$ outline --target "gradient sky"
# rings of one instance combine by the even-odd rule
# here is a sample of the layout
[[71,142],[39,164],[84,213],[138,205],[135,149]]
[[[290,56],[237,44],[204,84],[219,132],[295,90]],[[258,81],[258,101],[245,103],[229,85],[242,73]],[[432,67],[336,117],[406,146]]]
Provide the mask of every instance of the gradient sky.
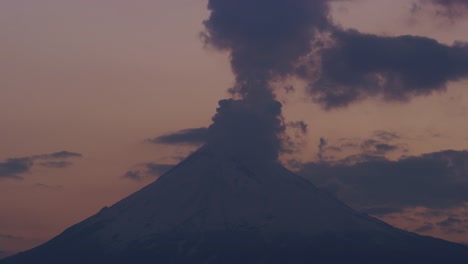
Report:
[[[229,97],[226,91],[234,82],[227,56],[204,46],[198,34],[203,30],[202,21],[208,17],[205,0],[179,0],[137,1],[115,0],[82,1],[62,0],[2,0],[0,6],[0,163],[12,158],[32,157],[64,150],[82,154],[81,158],[33,158],[35,166],[15,177],[0,177],[0,254],[10,254],[42,243],[106,206],[110,205],[151,182],[154,178],[133,181],[122,177],[126,172],[148,162],[173,164],[192,151],[193,147],[150,144],[144,140],[183,129],[208,126],[219,99]],[[295,158],[304,162],[316,160],[320,138],[324,138],[331,146],[343,139],[365,140],[372,137],[376,131],[388,131],[399,134],[398,144],[404,145],[407,151],[390,154],[389,159],[396,159],[402,155],[417,155],[449,149],[468,150],[468,98],[468,80],[449,84],[446,92],[414,99],[409,103],[385,103],[379,100],[367,100],[343,109],[324,111],[305,96],[301,88],[294,95],[279,95],[285,102],[285,116],[291,120],[304,120],[309,126],[307,145]],[[446,44],[456,41],[468,41],[468,16],[452,18],[434,14],[434,7],[428,6],[414,12],[413,0],[356,0],[333,3],[333,20],[345,28],[355,28],[363,32],[389,36],[405,34],[427,36]],[[468,212],[461,212],[462,208],[441,211],[439,216],[431,218],[423,216],[424,208],[414,208],[403,213],[384,215],[382,219],[409,231],[424,230],[425,234],[460,242],[468,242],[468,233],[447,232],[442,229],[422,230],[423,224],[440,222],[457,212],[468,222]],[[40,166],[46,161],[71,161],[71,166]]]

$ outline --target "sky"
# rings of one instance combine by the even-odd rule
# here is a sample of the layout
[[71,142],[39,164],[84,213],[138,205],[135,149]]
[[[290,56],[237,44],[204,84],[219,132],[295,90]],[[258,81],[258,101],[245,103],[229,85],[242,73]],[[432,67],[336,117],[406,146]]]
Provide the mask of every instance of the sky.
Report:
[[[234,96],[227,91],[242,73],[233,66],[229,52],[235,49],[234,43],[225,51],[213,38],[207,42],[203,23],[211,15],[205,0],[126,1],[122,0],[77,1],[49,0],[5,0],[0,2],[0,118],[0,256],[28,249],[52,238],[67,228],[143,187],[206,141],[206,133],[220,100]],[[323,53],[321,78],[311,83],[311,72],[290,72],[276,84],[276,100],[282,102],[284,119],[296,123],[287,127],[297,140],[292,151],[281,153],[280,160],[287,166],[361,211],[382,219],[400,228],[457,242],[468,243],[468,165],[467,85],[468,52],[463,43],[468,41],[468,8],[463,1],[413,0],[343,0],[330,2],[329,20],[333,22],[334,40],[342,46],[327,47]],[[425,47],[453,51],[449,61],[440,61],[432,50],[420,53],[419,43]],[[366,53],[372,53],[374,60],[359,53],[361,47],[368,42]],[[343,91],[345,96],[336,101],[330,96]],[[403,35],[419,36],[424,38],[397,38]],[[407,62],[393,58],[411,58]],[[368,87],[378,87],[377,92]]]

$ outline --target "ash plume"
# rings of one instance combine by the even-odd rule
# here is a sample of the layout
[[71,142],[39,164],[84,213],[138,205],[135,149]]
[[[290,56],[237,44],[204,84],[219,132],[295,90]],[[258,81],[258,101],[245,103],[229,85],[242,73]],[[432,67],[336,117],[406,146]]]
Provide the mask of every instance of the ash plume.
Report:
[[286,76],[293,73],[298,59],[310,53],[312,48],[311,42],[317,33],[324,30],[330,26],[328,18],[328,6],[325,0],[294,0],[290,1],[278,0],[259,0],[255,1],[243,0],[210,0],[208,5],[211,15],[204,23],[206,30],[203,34],[206,43],[220,50],[227,50],[230,54],[232,70],[236,76],[236,85],[229,91],[244,98],[264,99],[266,97],[273,97],[269,82],[273,79]]
[[206,44],[219,50],[229,51],[232,70],[235,75],[235,85],[228,91],[238,100],[221,100],[216,115],[213,119],[214,123],[209,129],[209,140],[220,144],[236,153],[247,153],[255,149],[263,152],[250,155],[267,160],[276,160],[281,147],[286,125],[281,114],[281,105],[276,99],[271,82],[288,76],[294,73],[297,61],[312,51],[312,41],[317,33],[324,30],[330,25],[328,17],[328,7],[326,1],[294,0],[290,1],[278,0],[210,0],[207,7],[211,12],[209,19],[204,22],[206,30],[202,34]]
[[[226,100],[220,100],[216,115],[213,118],[213,123],[209,128],[208,145],[215,146],[223,153],[240,159],[262,163],[276,160],[281,147],[280,137],[284,133],[285,127],[280,117],[281,113],[281,104],[273,99],[266,102],[260,107],[251,106],[248,100],[239,100],[230,99]],[[267,102],[271,105],[265,105]]]
[[384,36],[362,33],[356,30],[343,28],[333,23],[328,5],[331,0],[209,0],[208,8],[211,13],[208,19],[204,21],[205,30],[201,35],[206,45],[229,53],[232,70],[235,76],[235,84],[228,90],[234,99],[220,101],[217,113],[213,119],[214,123],[209,129],[207,143],[227,148],[222,152],[241,153],[254,153],[253,148],[263,149],[262,153],[257,153],[249,156],[263,155],[261,159],[275,161],[282,150],[288,149],[288,137],[285,133],[287,124],[284,120],[281,111],[282,105],[276,100],[274,83],[278,81],[286,81],[292,78],[301,79],[308,83],[306,90],[312,102],[319,104],[325,110],[342,108],[369,98],[376,98],[388,102],[407,102],[418,96],[425,96],[446,90],[448,83],[466,79],[468,75],[468,43],[456,42],[452,45],[442,44],[433,39],[419,36]]

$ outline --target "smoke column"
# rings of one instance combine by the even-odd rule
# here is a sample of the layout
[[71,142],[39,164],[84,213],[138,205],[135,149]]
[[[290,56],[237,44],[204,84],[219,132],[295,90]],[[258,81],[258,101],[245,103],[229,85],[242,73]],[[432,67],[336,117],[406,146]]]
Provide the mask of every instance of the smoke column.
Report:
[[[208,0],[210,15],[204,22],[205,30],[202,35],[206,45],[229,53],[232,70],[235,76],[235,83],[229,90],[234,99],[222,100],[208,132],[208,144],[224,153],[240,158],[258,161],[277,161],[279,153],[287,148],[288,138],[285,134],[286,125],[281,114],[282,105],[276,99],[272,83],[287,78],[299,78],[307,83],[306,91],[311,100],[327,110],[342,108],[369,98],[376,98],[387,102],[398,101],[409,102],[413,97],[426,95],[445,90],[448,82],[462,80],[468,78],[468,44],[462,42],[446,45],[426,37],[414,36],[382,36],[362,33],[356,30],[343,28],[332,23],[329,13],[329,0]],[[425,1],[432,4],[439,0]]]
[[206,44],[219,50],[229,52],[232,70],[235,75],[235,85],[228,91],[237,99],[221,100],[214,119],[214,124],[210,127],[208,143],[221,147],[224,152],[229,152],[235,156],[248,154],[248,158],[258,161],[276,161],[282,146],[286,126],[281,114],[281,103],[276,101],[271,82],[288,76],[294,73],[298,60],[311,52],[313,39],[317,32],[324,30],[329,26],[328,17],[328,8],[325,1],[293,0],[209,0],[208,7],[211,12],[209,19],[203,22],[206,29],[202,34]]

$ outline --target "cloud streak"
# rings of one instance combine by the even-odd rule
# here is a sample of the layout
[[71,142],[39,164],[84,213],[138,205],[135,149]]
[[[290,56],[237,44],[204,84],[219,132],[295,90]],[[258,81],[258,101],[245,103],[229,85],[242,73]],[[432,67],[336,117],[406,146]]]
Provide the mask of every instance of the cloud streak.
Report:
[[434,225],[431,223],[425,223],[425,224],[415,229],[414,232],[421,233],[425,233],[433,230],[434,229]]
[[356,163],[340,162],[332,164],[326,163],[305,163],[299,173],[321,187],[335,194],[344,201],[362,210],[373,208],[397,208],[402,209],[420,206],[434,209],[459,207],[468,201],[468,151],[458,151],[448,150],[416,156],[406,157],[396,161],[391,161],[384,158],[360,161]]
[[49,154],[45,154],[33,156],[30,158],[35,159],[45,160],[50,159],[62,159],[77,158],[81,158],[83,154],[67,151],[60,151],[58,152],[51,153]]
[[156,144],[161,144],[176,145],[180,144],[195,145],[200,145],[206,143],[208,134],[208,128],[201,127],[199,128],[191,128],[182,130],[172,133],[166,134],[161,136],[145,140],[148,142]]
[[375,155],[380,156],[388,154],[388,153],[396,151],[400,149],[399,145],[394,145],[386,143],[373,139],[367,139],[362,142],[360,146],[362,151],[362,153],[369,155]]
[[22,179],[21,174],[23,174],[28,173],[33,165],[33,161],[29,158],[11,158],[1,162],[0,163],[0,178],[7,178]]
[[138,165],[135,169],[128,171],[123,175],[123,179],[124,178],[135,181],[141,181],[147,178],[153,178],[158,177],[162,175],[174,167],[175,165],[170,164],[150,163],[146,163],[144,164]]
[[371,160],[379,160],[390,154],[406,153],[408,152],[408,148],[406,144],[398,142],[401,138],[400,134],[388,131],[375,131],[372,137],[363,139],[355,138],[356,139],[343,138],[339,139],[338,142],[331,143],[326,141],[323,137],[320,140],[317,152],[317,162],[334,163],[339,162],[349,164],[354,164],[360,162]]
[[397,133],[389,131],[388,131],[379,130],[374,132],[374,136],[378,139],[385,142],[388,142],[399,139],[402,137]]
[[29,173],[34,165],[38,165],[43,167],[52,168],[64,168],[72,165],[71,161],[65,161],[65,159],[77,158],[81,158],[82,154],[66,151],[61,151],[48,154],[34,155],[34,156],[15,158],[10,158],[0,163],[0,178],[23,179],[23,175]]
[[48,162],[42,162],[37,164],[40,166],[50,168],[65,168],[70,166],[74,163],[67,161],[46,161]]

